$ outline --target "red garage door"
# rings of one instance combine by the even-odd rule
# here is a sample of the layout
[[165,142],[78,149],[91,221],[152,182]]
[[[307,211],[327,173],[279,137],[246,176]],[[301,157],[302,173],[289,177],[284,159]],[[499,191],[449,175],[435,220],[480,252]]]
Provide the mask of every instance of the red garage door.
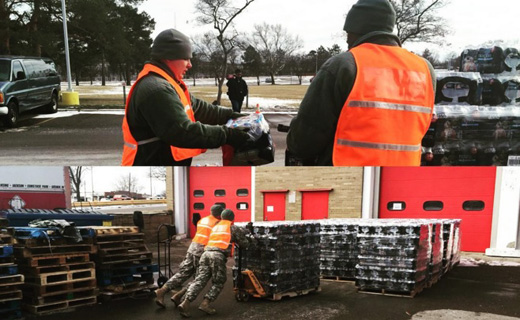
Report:
[[285,220],[286,202],[286,195],[289,190],[262,190],[263,196],[263,221],[281,221]]
[[313,190],[299,190],[302,194],[302,205],[301,220],[328,219],[328,214],[329,194],[332,189],[315,189]]
[[193,222],[210,214],[210,207],[216,203],[220,203],[226,208],[233,210],[235,214],[235,222],[246,222],[251,221],[251,167],[194,167],[189,169],[189,202],[190,200],[189,213],[190,237],[195,236],[196,228]]
[[451,218],[462,219],[461,226],[462,243],[460,248],[464,251],[484,252],[490,245],[496,170],[492,167],[439,167],[423,168],[382,168],[381,179],[380,206],[379,210],[380,218]]

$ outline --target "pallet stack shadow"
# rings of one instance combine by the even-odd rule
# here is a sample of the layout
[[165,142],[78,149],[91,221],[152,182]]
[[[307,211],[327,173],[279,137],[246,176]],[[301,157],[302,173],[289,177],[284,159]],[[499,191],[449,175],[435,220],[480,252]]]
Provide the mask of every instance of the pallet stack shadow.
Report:
[[14,254],[21,273],[25,276],[25,283],[23,287],[23,296],[22,309],[32,314],[39,315],[64,311],[81,306],[92,305],[97,302],[97,293],[94,263],[90,261],[90,254],[94,252],[95,248],[92,244],[92,233],[87,230],[81,231],[81,242],[76,242],[69,238],[64,238],[56,227],[43,228],[15,227],[7,229],[14,239]]
[[445,228],[453,230],[453,234],[458,233],[459,220],[395,220],[389,219],[361,222],[358,229],[359,263],[357,267],[356,284],[360,292],[384,294],[396,294],[413,297],[426,287],[430,287],[438,281],[444,273],[443,267],[447,260],[450,259],[450,264],[457,259],[453,252],[461,252],[456,248],[451,250],[452,256],[446,257],[447,251],[443,250],[445,245],[455,247],[455,237],[451,237],[452,243],[444,240]]
[[[308,222],[300,221],[296,222],[253,222],[253,233],[249,236],[255,239],[257,244],[242,252],[242,270],[249,269],[256,275],[267,295],[266,298],[273,300],[279,300],[284,297],[290,297],[320,291],[320,224],[316,222]],[[234,283],[237,284],[238,260],[237,252],[235,252],[235,266],[233,270]]]
[[100,298],[104,300],[108,300],[112,298],[121,298],[143,294],[144,295],[150,294],[152,289],[156,289],[153,273],[158,271],[158,265],[152,263],[152,252],[148,250],[144,240],[144,234],[139,232],[139,227],[88,227],[93,229],[94,235],[94,243],[97,248],[97,252],[93,255],[93,259],[96,263],[96,270],[98,286],[100,290]]
[[15,264],[12,245],[13,241],[12,236],[8,234],[5,228],[7,227],[7,220],[3,219],[0,219],[0,319],[9,320],[20,319],[22,316],[21,312],[22,290],[21,291],[24,280],[24,276],[18,273],[18,266]]
[[320,235],[321,235],[320,271],[323,279],[348,280],[354,280],[356,276],[356,266],[358,262],[359,249],[357,243],[357,235],[358,225],[360,220],[356,219],[331,219],[321,221]]

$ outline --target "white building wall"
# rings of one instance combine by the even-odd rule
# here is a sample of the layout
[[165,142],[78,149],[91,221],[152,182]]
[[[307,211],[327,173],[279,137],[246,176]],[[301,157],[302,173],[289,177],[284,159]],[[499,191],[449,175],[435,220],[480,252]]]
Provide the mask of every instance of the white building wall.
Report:
[[518,242],[520,238],[520,167],[498,167],[497,172],[495,195],[495,203],[494,208],[491,241],[491,247],[486,250],[486,255],[495,256],[520,257],[520,245]]

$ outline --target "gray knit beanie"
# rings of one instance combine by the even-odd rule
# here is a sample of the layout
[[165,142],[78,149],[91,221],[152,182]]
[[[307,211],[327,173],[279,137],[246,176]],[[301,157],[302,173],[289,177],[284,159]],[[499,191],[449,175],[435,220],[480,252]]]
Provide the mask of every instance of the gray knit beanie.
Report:
[[192,59],[192,51],[190,39],[182,33],[174,29],[168,29],[161,32],[155,39],[152,46],[151,54],[151,58],[155,60],[169,60]]
[[348,33],[352,33],[360,35],[364,35],[369,33],[378,31],[392,33],[396,22],[396,13],[391,3],[387,0],[360,0],[355,4],[353,5],[347,16],[344,26],[344,30]]
[[223,220],[234,221],[235,216],[233,211],[229,209],[226,209],[222,211],[221,218]]
[[221,214],[223,210],[223,207],[221,205],[215,204],[210,209],[212,215],[216,218],[221,218]]

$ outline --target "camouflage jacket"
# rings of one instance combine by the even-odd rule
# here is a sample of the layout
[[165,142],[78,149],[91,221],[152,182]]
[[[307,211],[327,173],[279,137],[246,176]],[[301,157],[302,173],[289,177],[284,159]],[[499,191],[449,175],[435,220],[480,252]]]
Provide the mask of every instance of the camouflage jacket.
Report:
[[240,247],[244,248],[248,248],[250,243],[247,237],[246,236],[249,231],[245,228],[234,225],[231,225],[231,243],[232,243],[228,248],[224,250],[219,248],[206,246],[205,251],[219,251],[221,252],[227,257],[231,256],[231,248],[233,244],[233,243],[237,243]]

